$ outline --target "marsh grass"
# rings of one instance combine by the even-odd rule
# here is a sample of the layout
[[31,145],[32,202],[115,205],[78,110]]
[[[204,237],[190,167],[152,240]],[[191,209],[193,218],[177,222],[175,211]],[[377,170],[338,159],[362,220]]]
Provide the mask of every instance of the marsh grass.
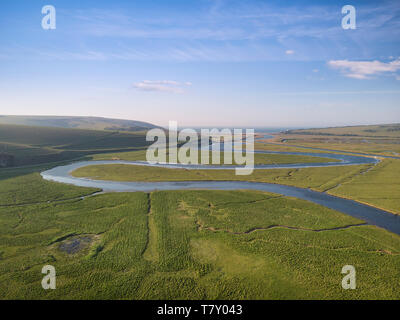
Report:
[[[276,154],[268,154],[254,153],[254,165],[267,164],[279,164],[302,163],[315,163],[338,162],[339,160],[329,158],[321,157],[308,156],[298,155]],[[146,150],[140,150],[138,151],[134,151],[114,153],[98,154],[92,156],[92,160],[115,160],[138,161],[146,161]],[[219,154],[219,162],[214,164],[220,165],[224,165],[224,159],[225,153],[223,152],[220,153],[216,152],[209,152],[209,163],[211,164],[214,158]],[[199,164],[201,164],[201,157],[199,151],[197,162]],[[235,159],[232,152],[232,164],[236,165]],[[169,154],[167,153],[166,161],[169,162]]]
[[[80,200],[72,200],[14,207],[0,208],[0,298],[5,299],[274,299],[367,299],[398,299],[400,295],[398,279],[400,267],[400,240],[398,236],[372,226],[361,226],[338,230],[333,228],[359,223],[357,219],[305,201],[256,191],[161,191],[147,194],[141,192],[100,194]],[[72,255],[59,250],[57,244],[75,236],[96,235],[97,240],[80,253]],[[346,291],[341,288],[341,268],[346,264],[353,264],[357,270],[357,290]],[[42,278],[41,269],[44,264],[54,265],[57,273],[57,290],[42,290],[40,282]],[[311,230],[290,230],[287,226],[307,228]],[[318,229],[329,229],[321,232],[311,231]],[[256,228],[266,229],[247,232]]]
[[343,182],[335,188],[331,189],[329,193],[340,196],[353,199],[379,207],[400,214],[400,160],[389,159],[385,159],[374,167],[362,174],[354,176]]

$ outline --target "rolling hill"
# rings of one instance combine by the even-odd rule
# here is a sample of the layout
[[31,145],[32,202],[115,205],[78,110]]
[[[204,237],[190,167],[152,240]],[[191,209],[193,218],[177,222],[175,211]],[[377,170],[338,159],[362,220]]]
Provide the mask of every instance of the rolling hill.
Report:
[[31,165],[72,159],[95,153],[102,153],[140,150],[145,148],[151,143],[146,141],[144,131],[126,132],[63,128],[30,126],[3,124],[0,123],[0,168],[16,166]]
[[70,128],[100,130],[125,131],[129,131],[133,132],[146,130],[158,127],[158,126],[146,122],[131,120],[115,119],[99,117],[69,116],[26,116],[4,115],[0,115],[0,124],[6,124],[32,126],[49,127]]
[[321,128],[305,129],[289,130],[285,133],[292,134],[312,135],[341,136],[358,136],[381,137],[400,137],[400,124],[399,123],[395,124],[369,125],[349,126],[341,127]]

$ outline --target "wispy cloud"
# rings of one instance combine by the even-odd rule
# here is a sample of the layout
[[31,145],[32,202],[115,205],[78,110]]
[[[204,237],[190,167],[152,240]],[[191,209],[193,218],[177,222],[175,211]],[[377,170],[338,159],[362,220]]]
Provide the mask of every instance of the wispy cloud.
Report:
[[[233,1],[211,1],[208,9],[189,11],[183,13],[169,12],[168,16],[155,14],[151,17],[134,15],[128,15],[122,11],[111,12],[97,9],[83,10],[71,14],[72,20],[79,25],[79,32],[88,35],[102,37],[133,38],[183,39],[230,40],[248,40],[272,38],[278,38],[282,39],[299,37],[322,38],[337,36],[343,37],[343,31],[340,24],[340,11],[337,5],[326,4],[322,5],[288,5],[283,8],[273,3]],[[373,30],[380,32],[390,30],[395,31],[398,26],[398,21],[397,17],[400,11],[400,6],[383,0],[379,6],[366,4],[357,8],[358,20],[361,27],[358,31],[357,36],[362,32],[370,37]]]
[[173,7],[156,10],[157,5],[153,4],[148,7],[154,8],[149,16],[148,11],[116,9],[71,9],[58,12],[58,16],[65,24],[56,29],[63,41],[44,41],[42,35],[30,42],[37,52],[30,54],[23,52],[18,48],[13,48],[15,41],[0,47],[0,59],[13,59],[18,53],[30,59],[37,57],[50,59],[99,61],[114,60],[153,61],[277,61],[291,59],[298,61],[352,59],[365,60],[382,59],[382,51],[394,56],[400,37],[400,5],[393,1],[381,0],[379,5],[368,2],[357,5],[357,30],[348,33],[342,29],[340,22],[341,17],[340,6],[329,3],[306,5],[294,3],[282,5],[279,1],[210,0],[193,7],[188,6],[183,10]]
[[328,65],[335,69],[339,69],[346,77],[358,79],[370,79],[374,76],[386,73],[392,74],[400,69],[400,58],[387,63],[376,60],[374,61],[359,61],[337,60],[332,60],[328,62]]
[[390,94],[400,94],[400,90],[365,90],[361,91],[319,91],[287,92],[276,92],[268,93],[268,95],[285,95],[289,96],[294,95],[292,96],[309,95],[331,95],[335,96],[340,95],[363,95],[370,94],[374,95],[381,94],[385,95]]
[[133,88],[143,91],[163,92],[176,93],[183,93],[184,91],[184,87],[192,85],[191,82],[189,82],[181,83],[176,81],[170,80],[144,80],[133,84]]

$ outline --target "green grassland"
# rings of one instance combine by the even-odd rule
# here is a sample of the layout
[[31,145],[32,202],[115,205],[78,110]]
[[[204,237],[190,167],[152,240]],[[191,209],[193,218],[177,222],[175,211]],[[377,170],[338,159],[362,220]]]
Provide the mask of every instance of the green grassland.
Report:
[[[261,164],[279,164],[302,163],[317,163],[334,162],[338,162],[339,160],[322,157],[318,157],[297,155],[273,154],[266,154],[254,153],[254,164],[258,165]],[[138,151],[134,151],[114,153],[98,154],[92,156],[92,160],[115,160],[138,161],[146,161],[146,150],[140,150]],[[210,151],[209,154],[210,164],[213,158],[216,154],[220,154],[219,163],[215,164],[224,164],[224,152],[219,153]],[[201,163],[201,156],[198,152],[198,163]],[[236,165],[235,159],[232,153],[232,163]],[[169,161],[169,155],[167,152],[167,161]]]
[[342,182],[335,187],[329,190],[329,193],[343,197],[354,199],[366,203],[400,214],[400,160],[386,159],[364,173],[350,178]]
[[38,171],[44,170],[50,168],[50,166],[33,166],[28,168],[8,169],[0,169],[0,207],[44,202],[69,199],[87,195],[100,191],[99,189],[89,188],[83,188],[70,185],[55,183],[43,180]]
[[186,180],[197,181],[217,180],[221,181],[232,180],[277,183],[315,189],[319,191],[324,191],[335,186],[343,180],[348,179],[369,169],[372,165],[345,166],[335,167],[324,167],[293,169],[266,169],[254,170],[252,174],[244,176],[236,175],[234,170],[210,170],[200,169],[202,170],[175,169],[159,167],[149,167],[137,165],[113,164],[108,165],[91,165],[74,170],[71,174],[76,177],[87,177],[100,180],[131,181],[182,181]]
[[[338,154],[360,153],[369,154],[380,156],[400,157],[400,144],[385,144],[379,143],[375,144],[370,142],[366,143],[356,142],[348,142],[340,143],[342,142],[334,143],[331,141],[320,140],[311,142],[309,137],[307,137],[307,141],[302,141],[298,138],[290,139],[284,139],[286,142],[270,142],[266,143],[262,142],[255,143],[255,149],[258,150],[274,151],[293,152],[322,153],[332,153],[331,149],[336,151],[333,151]],[[318,148],[316,149],[310,149],[312,148]]]
[[[97,197],[45,204],[41,204],[10,208],[0,208],[1,225],[0,240],[0,294],[1,298],[35,299],[48,298],[68,298],[83,299],[87,298],[108,299],[132,295],[137,289],[139,283],[147,268],[141,256],[146,244],[147,234],[146,226],[147,220],[147,195],[142,193],[133,194],[108,194]],[[75,235],[95,235],[96,241],[76,254],[70,254],[60,251],[59,246],[64,239]],[[41,286],[41,268],[47,264],[55,265],[57,274],[57,290],[44,291]]]
[[342,127],[327,128],[319,129],[312,129],[290,130],[275,136],[274,142],[282,142],[282,145],[288,144],[298,146],[330,149],[351,152],[357,152],[390,156],[400,156],[400,124],[390,124],[388,125],[374,125],[364,126]]
[[363,125],[357,126],[335,127],[327,128],[305,129],[291,130],[287,133],[294,134],[327,135],[335,135],[358,136],[381,137],[400,137],[400,124],[386,124],[384,125]]
[[[400,139],[398,139],[392,143],[387,143],[384,141],[357,139],[334,139],[336,140],[315,137],[311,138],[309,136],[305,137],[296,137],[292,136],[290,137],[285,137],[283,145],[288,144],[310,148],[316,148],[336,150],[340,153],[340,151],[349,152],[356,152],[361,153],[394,157],[400,157]],[[307,149],[308,151],[312,149]]]
[[[400,299],[400,238],[379,228],[359,225],[362,221],[309,202],[256,191],[162,191],[149,194],[139,192],[102,194],[86,198],[36,204],[10,208],[0,208],[0,299],[279,299]],[[57,274],[57,290],[43,290],[41,286],[41,268],[48,263],[55,266]],[[345,290],[341,289],[342,267],[348,264],[354,265],[357,271],[357,290]],[[93,240],[78,252],[72,254],[61,250],[67,240],[85,237]]]
[[[77,187],[43,180],[39,173],[60,163],[55,162],[85,156],[96,160],[107,159],[144,160],[146,143],[143,133],[135,133],[0,125],[0,153],[14,154],[17,165],[30,165],[18,168],[0,168],[0,299],[400,299],[400,237],[377,227],[360,225],[363,221],[306,201],[258,191],[173,191],[95,194],[99,189]],[[192,170],[123,165],[90,166],[76,170],[73,175],[98,179],[126,181],[241,180],[284,184],[308,188],[358,200],[400,214],[400,160],[387,159],[377,164],[316,168],[255,170],[251,176],[236,176],[233,170]],[[282,163],[331,160],[324,158],[271,155],[256,155],[256,163]],[[43,290],[41,268],[47,264],[55,265],[57,275],[57,290]],[[343,290],[341,268],[349,263],[357,269],[357,290]],[[380,146],[389,139],[380,132],[369,132]],[[293,147],[282,145],[269,146],[274,151],[296,151]],[[392,127],[390,151],[395,150],[395,131]],[[77,252],[67,251],[72,242],[80,242]],[[297,137],[314,136],[310,134],[292,134]],[[342,136],[343,139],[355,139],[360,137]]]
[[125,165],[121,164],[105,165],[94,165],[80,168],[72,172],[73,177],[88,177],[100,180],[131,181],[183,181],[187,180],[198,181],[220,180],[218,181],[234,180],[275,183],[313,189],[356,200],[396,213],[400,215],[400,160],[386,159],[375,166],[370,164],[366,165],[318,168],[254,170],[252,174],[247,176],[235,175],[234,170],[193,170]]
[[308,149],[306,150],[303,148],[290,146],[283,143],[277,143],[271,142],[267,143],[263,142],[255,142],[254,150],[259,150],[271,151],[288,152],[297,152],[318,153],[332,153],[329,151],[324,151]]
[[0,124],[0,154],[11,155],[14,159],[13,166],[21,166],[62,161],[82,157],[89,154],[144,149],[151,143],[145,141],[145,132],[129,133],[123,133],[116,131],[100,131],[76,129],[57,128],[47,127],[36,127],[13,125],[4,125]]

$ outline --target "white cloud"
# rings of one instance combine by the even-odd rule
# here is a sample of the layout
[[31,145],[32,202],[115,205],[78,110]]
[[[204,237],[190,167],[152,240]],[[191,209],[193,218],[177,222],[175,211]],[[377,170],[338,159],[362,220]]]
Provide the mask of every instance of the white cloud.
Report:
[[295,51],[293,50],[287,50],[284,52],[288,55],[291,55],[295,53]]
[[179,93],[183,93],[184,91],[184,86],[188,86],[192,84],[189,82],[181,83],[176,81],[170,80],[144,80],[140,82],[138,82],[133,84],[133,87],[139,90],[146,91],[162,92]]
[[400,58],[387,63],[376,60],[374,61],[359,61],[337,60],[332,60],[327,63],[332,67],[341,70],[347,78],[348,77],[358,79],[371,79],[371,76],[378,75],[384,73],[393,73],[400,69]]

